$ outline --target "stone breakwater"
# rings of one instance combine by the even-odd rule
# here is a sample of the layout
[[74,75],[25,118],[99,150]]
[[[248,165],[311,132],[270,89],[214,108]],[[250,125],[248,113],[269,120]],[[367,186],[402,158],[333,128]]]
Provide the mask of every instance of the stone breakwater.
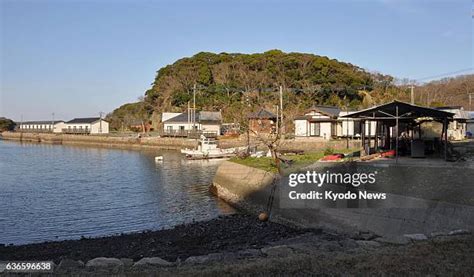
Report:
[[2,132],[1,139],[28,142],[71,145],[80,145],[104,147],[115,148],[138,148],[174,149],[193,148],[197,146],[197,141],[192,139],[172,138],[150,137],[141,138],[133,137],[96,136],[74,135],[59,134],[39,133]]
[[[136,149],[145,148],[167,149],[176,150],[186,148],[195,148],[198,142],[194,139],[163,137],[145,137],[139,138],[130,136],[90,135],[73,135],[61,134],[39,133],[4,132],[0,134],[0,139],[21,141],[28,142],[35,142],[55,144],[74,145],[84,145],[114,148],[132,148]],[[286,139],[281,144],[281,149],[286,150],[299,150],[311,152],[320,149],[331,148],[335,150],[342,149],[346,149],[347,145],[346,140],[333,140],[329,141],[316,138],[298,138],[296,139]],[[247,140],[244,135],[239,138],[227,138],[218,140],[218,144],[220,148],[229,148],[247,146]],[[267,149],[258,138],[251,137],[250,145],[256,146],[260,149]],[[349,141],[349,147],[354,148],[360,147],[360,140]]]

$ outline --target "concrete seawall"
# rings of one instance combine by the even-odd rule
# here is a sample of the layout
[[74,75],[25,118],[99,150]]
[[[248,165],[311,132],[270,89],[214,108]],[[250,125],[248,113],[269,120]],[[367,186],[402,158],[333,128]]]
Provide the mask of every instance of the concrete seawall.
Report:
[[144,138],[122,137],[102,136],[69,135],[63,134],[35,133],[3,132],[1,134],[1,138],[7,140],[12,140],[28,142],[33,142],[70,145],[80,145],[115,148],[123,148],[142,149],[140,148],[172,149],[193,148],[197,146],[197,140],[174,138],[160,138],[156,137]]
[[[419,233],[429,234],[433,232],[447,232],[457,229],[474,230],[474,208],[469,200],[473,194],[472,187],[466,183],[470,175],[474,173],[472,168],[452,168],[425,167],[419,168],[398,166],[381,168],[366,164],[326,164],[322,166],[311,167],[307,169],[322,172],[327,170],[347,172],[349,170],[362,172],[370,170],[378,170],[381,177],[377,185],[381,191],[387,191],[387,201],[378,207],[370,207],[363,201],[356,203],[352,202],[350,206],[344,201],[335,207],[329,207],[317,204],[319,202],[300,202],[300,206],[288,202],[288,193],[289,187],[287,181],[283,176],[277,184],[272,212],[272,220],[290,223],[298,226],[318,228],[322,227],[350,233],[359,230],[367,230],[386,237],[396,237],[404,234]],[[231,162],[225,162],[219,168],[211,186],[214,193],[227,202],[237,207],[256,214],[265,210],[271,193],[275,174]],[[461,199],[470,203],[456,203],[456,195]],[[426,190],[426,186],[434,188]],[[445,201],[444,197],[448,198],[449,202]]]

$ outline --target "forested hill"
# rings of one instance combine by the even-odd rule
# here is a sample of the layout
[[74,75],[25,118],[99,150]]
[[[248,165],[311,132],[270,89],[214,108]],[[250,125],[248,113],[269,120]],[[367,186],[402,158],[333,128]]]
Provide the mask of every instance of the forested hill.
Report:
[[285,106],[289,116],[297,114],[314,104],[325,104],[343,106],[358,107],[363,104],[365,92],[370,93],[379,86],[387,90],[392,86],[393,77],[369,73],[357,66],[314,54],[287,53],[277,50],[272,50],[264,53],[250,54],[236,54],[222,53],[218,54],[202,52],[190,57],[181,59],[158,70],[156,77],[150,89],[146,91],[143,101],[122,106],[108,116],[114,127],[122,126],[147,116],[152,116],[153,121],[160,121],[158,116],[161,112],[170,111],[180,112],[186,110],[188,101],[192,101],[193,86],[197,84],[196,103],[197,109],[214,110],[221,110],[226,122],[237,122],[244,118],[246,113],[261,107],[273,110],[278,101],[278,88],[283,85]]
[[227,108],[230,103],[241,100],[241,96],[246,93],[255,93],[254,97],[259,97],[262,105],[272,98],[273,93],[280,85],[286,88],[290,88],[294,94],[306,93],[312,101],[324,103],[336,102],[331,97],[335,93],[340,96],[346,96],[350,102],[360,100],[358,90],[364,89],[371,90],[373,86],[373,81],[370,74],[356,66],[316,55],[296,53],[284,53],[278,50],[272,50],[261,54],[226,54],[200,53],[190,58],[183,58],[174,63],[159,70],[151,89],[146,92],[146,99],[165,109],[185,107],[191,99],[193,85],[198,83],[199,89],[198,106],[209,109]]

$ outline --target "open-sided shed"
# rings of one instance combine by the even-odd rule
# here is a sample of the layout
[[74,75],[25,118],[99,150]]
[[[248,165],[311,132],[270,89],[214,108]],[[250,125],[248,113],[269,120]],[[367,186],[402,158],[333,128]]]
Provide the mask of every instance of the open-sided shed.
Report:
[[[414,131],[418,128],[418,134],[421,134],[420,130],[420,126],[423,122],[430,121],[436,121],[443,124],[441,138],[444,142],[444,156],[447,160],[447,128],[448,124],[453,118],[454,114],[452,113],[430,108],[415,105],[395,100],[395,101],[366,109],[343,116],[346,118],[351,118],[355,120],[359,120],[362,128],[365,126],[365,121],[376,121],[376,133],[374,147],[376,152],[379,147],[392,148],[390,134],[391,136],[390,128],[394,128],[393,133],[395,140],[396,157],[398,158],[400,127],[401,122],[411,134],[411,139],[412,143]],[[365,136],[365,129],[362,132],[362,144],[367,155],[371,153],[371,139],[367,140]],[[382,137],[382,142],[378,139]]]

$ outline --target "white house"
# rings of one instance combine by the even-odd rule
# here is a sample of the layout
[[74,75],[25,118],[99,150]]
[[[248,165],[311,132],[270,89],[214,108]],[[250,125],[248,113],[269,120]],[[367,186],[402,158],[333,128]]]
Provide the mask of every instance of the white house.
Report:
[[461,140],[466,137],[467,127],[468,122],[470,119],[469,113],[464,110],[462,106],[448,106],[444,107],[439,107],[436,109],[448,112],[454,113],[453,121],[449,123],[447,132],[449,139],[454,140]]
[[52,121],[31,121],[23,122],[19,124],[18,128],[20,131],[29,132],[46,132],[61,133],[62,129],[66,127],[65,121],[59,120],[54,121],[50,120]]
[[[349,114],[354,113],[354,111],[350,112],[345,111],[341,111],[338,118],[338,124],[341,124],[341,128],[338,131],[337,137],[347,137],[347,136],[355,138],[360,138],[362,134],[361,135],[361,130],[362,126],[360,121],[356,121],[351,118],[341,118],[341,117]],[[372,137],[376,135],[376,129],[377,125],[375,121],[365,121],[365,135]]]
[[63,133],[74,134],[109,134],[109,123],[99,117],[93,117],[91,118],[76,118],[67,122],[65,128],[62,129]]
[[469,114],[469,118],[466,122],[467,126],[466,127],[466,134],[469,138],[473,138],[474,134],[474,113],[473,111],[469,111],[468,114]]
[[319,137],[325,139],[329,139],[337,136],[337,130],[338,126],[337,121],[340,111],[340,109],[336,107],[326,106],[314,106],[306,112],[305,116],[301,116],[294,119],[295,129],[295,137]]
[[[349,118],[340,118],[340,117],[351,113],[349,112],[342,112],[339,108],[331,106],[314,106],[306,112],[305,116],[301,116],[294,119],[295,129],[295,137],[317,137],[328,140],[332,138],[348,137],[361,137],[361,127],[359,122]],[[375,122],[366,121],[365,132],[366,135],[375,136]]]
[[221,112],[202,111],[195,114],[195,116],[191,113],[162,113],[162,120],[164,132],[163,131],[164,135],[183,136],[187,135],[189,131],[193,131],[211,134],[216,135],[216,136],[221,134],[221,127],[222,117]]

